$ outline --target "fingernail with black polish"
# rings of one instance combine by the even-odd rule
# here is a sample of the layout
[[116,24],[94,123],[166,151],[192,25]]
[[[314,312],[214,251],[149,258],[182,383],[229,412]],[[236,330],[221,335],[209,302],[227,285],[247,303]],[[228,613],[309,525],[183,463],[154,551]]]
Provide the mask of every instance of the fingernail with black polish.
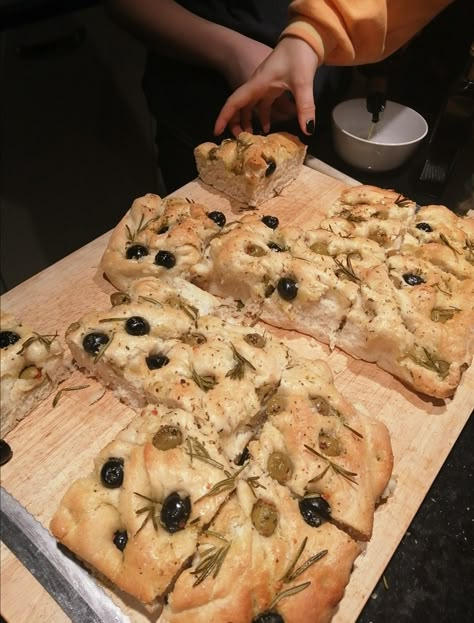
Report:
[[306,131],[311,134],[315,133],[314,132],[315,126],[314,121],[315,120],[311,119],[306,122]]

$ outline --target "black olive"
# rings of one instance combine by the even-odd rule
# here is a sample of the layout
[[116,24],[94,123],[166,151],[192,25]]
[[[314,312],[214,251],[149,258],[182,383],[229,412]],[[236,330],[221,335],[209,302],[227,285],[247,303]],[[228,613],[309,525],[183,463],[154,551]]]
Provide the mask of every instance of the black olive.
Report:
[[268,610],[261,613],[252,619],[252,623],[285,623],[284,618],[277,612]]
[[416,228],[423,231],[428,232],[428,233],[433,231],[432,227],[427,223],[425,222],[421,222],[416,225]]
[[165,225],[164,224],[156,233],[160,235],[165,233],[169,230],[169,226]]
[[278,226],[279,224],[279,220],[277,217],[269,215],[264,215],[261,220],[265,225],[271,229],[275,230]]
[[138,244],[131,246],[127,249],[126,254],[126,259],[135,259],[137,260],[148,255],[149,253],[148,248],[142,245]]
[[331,513],[330,507],[327,501],[323,498],[319,496],[315,496],[313,497],[306,497],[299,501],[299,510],[305,522],[313,527],[318,527],[328,519]]
[[84,350],[88,353],[92,355],[97,355],[104,346],[109,342],[109,338],[106,334],[98,332],[94,332],[86,335],[83,339],[83,344]]
[[124,476],[123,472],[124,462],[122,458],[110,457],[103,465],[100,474],[102,484],[109,489],[118,488],[122,485]]
[[165,354],[157,354],[149,355],[146,359],[147,366],[151,370],[155,370],[160,368],[168,364],[170,360]]
[[280,297],[287,301],[291,301],[297,296],[298,290],[298,286],[294,279],[286,277],[279,279],[277,286],[278,294],[279,292]]
[[124,551],[128,541],[128,535],[126,531],[116,531],[113,538],[113,542],[117,548],[121,551]]
[[265,174],[266,177],[268,177],[273,174],[276,169],[276,163],[273,159],[269,160],[267,168]]
[[13,453],[11,448],[7,442],[2,439],[1,441],[0,439],[0,465],[3,465],[7,463],[11,458]]
[[12,331],[1,331],[0,334],[0,348],[2,349],[6,348],[11,345],[15,344],[20,338],[20,336],[16,333]]
[[285,250],[281,246],[274,242],[269,242],[267,246],[273,251],[278,252],[282,252]]
[[213,211],[208,213],[207,212],[208,219],[209,218],[216,223],[219,227],[223,227],[224,226],[226,222],[226,218],[224,214],[222,212],[218,211]]
[[191,504],[189,496],[185,498],[181,498],[177,492],[173,492],[164,500],[160,515],[160,519],[163,526],[169,533],[174,533],[184,528],[191,512]]
[[425,280],[419,275],[411,273],[403,274],[403,278],[406,283],[411,286],[421,285],[421,284],[425,283]]
[[156,265],[166,267],[164,268],[170,269],[174,267],[176,263],[176,259],[174,255],[170,252],[165,250],[160,250],[156,255],[154,260]]
[[239,457],[235,460],[235,464],[239,466],[241,466],[245,464],[250,457],[250,453],[248,447],[245,447]]
[[125,324],[126,331],[129,335],[136,336],[141,336],[149,334],[150,330],[150,326],[147,320],[142,317],[138,316],[133,316],[128,318]]

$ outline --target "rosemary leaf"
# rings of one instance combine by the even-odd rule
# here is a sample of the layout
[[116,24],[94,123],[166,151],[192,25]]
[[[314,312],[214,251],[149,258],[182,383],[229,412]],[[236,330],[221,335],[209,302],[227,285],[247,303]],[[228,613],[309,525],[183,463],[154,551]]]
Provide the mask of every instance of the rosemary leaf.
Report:
[[97,354],[94,359],[94,365],[98,362],[112,342],[115,335],[113,332],[108,342],[104,344]]
[[32,336],[26,340],[23,344],[21,348],[17,353],[17,355],[22,355],[26,348],[27,348],[34,342],[38,341],[45,346],[48,351],[50,350],[50,347],[53,341],[58,337],[58,333],[52,334],[48,334],[42,335],[34,331],[34,336]]
[[449,249],[453,251],[455,255],[462,255],[462,253],[455,248],[453,246],[449,241],[447,237],[442,233],[440,233],[439,236],[442,243],[446,245]]
[[203,558],[195,570],[190,573],[196,576],[193,586],[194,587],[203,582],[211,573],[214,580],[216,578],[221,568],[231,546],[231,543],[225,543],[227,544],[219,548],[214,548],[207,550]]
[[200,388],[200,389],[207,393],[210,390],[214,388],[217,383],[217,381],[214,377],[210,376],[200,376],[193,367],[191,370],[192,379]]
[[159,306],[162,307],[162,303],[154,298],[142,295],[141,295],[138,297],[139,301],[143,301],[151,303]]
[[346,265],[340,260],[336,258],[333,258],[340,271],[351,281],[355,283],[361,283],[361,279],[356,275],[353,269],[352,264],[350,257],[350,253],[346,257]]
[[327,462],[328,466],[323,473],[313,478],[311,482],[314,482],[321,479],[327,472],[329,468],[336,474],[341,476],[350,482],[357,485],[359,484],[355,479],[357,473],[352,472],[344,468],[330,460],[326,457],[308,445],[304,444],[304,447],[309,451]]
[[244,357],[236,350],[235,346],[231,343],[235,364],[233,368],[227,372],[226,377],[233,379],[242,379],[244,375],[246,365],[250,367],[254,371],[256,370],[255,366]]
[[89,387],[89,385],[82,385],[78,386],[70,387],[60,389],[56,394],[53,400],[52,404],[53,408],[56,407],[61,397],[64,392],[74,391],[84,389]]
[[349,430],[358,437],[362,439],[364,438],[363,435],[351,427],[347,424],[343,422],[343,426]]
[[394,202],[397,206],[402,207],[409,207],[412,203],[412,202],[401,194],[400,194]]
[[290,588],[285,590],[278,594],[276,596],[270,604],[268,609],[270,610],[275,607],[276,604],[282,599],[296,594],[304,590],[310,586],[312,582],[308,581],[304,583]]
[[245,464],[237,470],[234,474],[230,474],[229,472],[225,471],[226,477],[220,481],[215,484],[210,490],[199,498],[196,502],[208,497],[216,496],[223,492],[227,490],[232,490],[235,488],[237,476],[239,475],[246,466]]
[[116,322],[122,322],[126,320],[126,318],[122,317],[112,317],[110,318],[104,318],[99,320],[99,323]]

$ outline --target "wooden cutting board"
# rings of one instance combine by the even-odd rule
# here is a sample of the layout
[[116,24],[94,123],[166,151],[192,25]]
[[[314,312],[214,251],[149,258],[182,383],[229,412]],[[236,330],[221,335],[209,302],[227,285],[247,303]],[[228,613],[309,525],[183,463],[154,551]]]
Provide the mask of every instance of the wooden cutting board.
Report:
[[[302,355],[326,360],[333,371],[337,388],[350,400],[363,406],[368,413],[384,422],[390,430],[394,454],[395,493],[376,512],[373,537],[364,555],[358,559],[347,590],[333,623],[353,623],[357,618],[474,407],[474,365],[466,372],[454,398],[444,401],[430,398],[417,394],[374,365],[352,358],[340,351],[329,352],[328,347],[301,335],[269,328]],[[91,470],[95,456],[136,414],[94,381],[75,371],[62,387],[89,386],[85,389],[63,393],[55,408],[50,397],[6,437],[14,451],[13,460],[2,468],[2,485],[46,527],[69,484]],[[106,234],[2,296],[2,310],[15,314],[41,333],[64,332],[67,326],[87,311],[109,307],[109,294],[114,290],[103,278],[97,267],[110,234]],[[266,203],[257,213],[277,215],[282,224],[294,224],[306,228],[315,227],[346,184],[305,166],[298,179],[286,189],[281,196]],[[2,555],[2,613],[10,622],[21,623],[34,620],[38,623],[67,619],[58,614],[58,607],[10,553]],[[174,193],[206,204],[210,210],[222,210],[230,220],[240,218],[239,206],[196,180]],[[145,608],[117,591],[105,589],[135,623],[155,620]],[[27,604],[21,599],[26,593],[28,598]]]

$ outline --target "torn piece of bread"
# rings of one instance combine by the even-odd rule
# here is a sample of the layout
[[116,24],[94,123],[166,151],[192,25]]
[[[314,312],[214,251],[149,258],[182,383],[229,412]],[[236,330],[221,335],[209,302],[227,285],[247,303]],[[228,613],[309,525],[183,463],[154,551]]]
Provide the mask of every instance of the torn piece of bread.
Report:
[[194,153],[199,176],[202,181],[238,201],[250,206],[258,206],[277,195],[299,175],[306,153],[306,146],[296,137],[287,133],[275,133],[263,136],[243,132],[235,139],[225,139],[219,146],[211,142],[204,143],[195,148]]

